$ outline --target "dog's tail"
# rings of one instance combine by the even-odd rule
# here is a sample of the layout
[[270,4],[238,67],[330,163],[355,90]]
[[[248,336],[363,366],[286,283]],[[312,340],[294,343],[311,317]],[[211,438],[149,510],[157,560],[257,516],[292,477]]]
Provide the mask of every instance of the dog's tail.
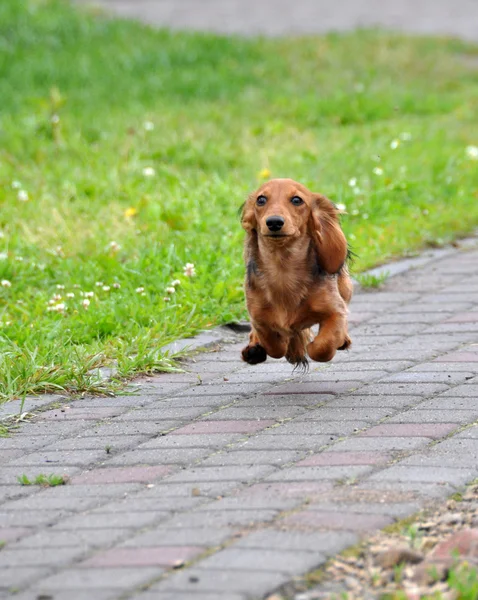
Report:
[[285,357],[288,362],[294,365],[294,371],[298,369],[304,372],[308,371],[309,365],[306,352],[307,346],[311,339],[311,333],[309,329],[305,329],[294,333],[290,339]]

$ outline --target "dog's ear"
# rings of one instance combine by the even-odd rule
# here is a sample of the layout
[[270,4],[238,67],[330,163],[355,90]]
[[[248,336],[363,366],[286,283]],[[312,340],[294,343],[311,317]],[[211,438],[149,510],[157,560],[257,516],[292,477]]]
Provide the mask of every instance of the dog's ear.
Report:
[[254,207],[255,203],[255,195],[250,195],[244,204],[242,208],[241,215],[241,222],[242,226],[247,232],[251,232],[257,228],[257,223],[255,215]]
[[317,252],[319,263],[323,270],[330,274],[336,274],[344,264],[346,260],[348,251],[347,242],[339,223],[339,211],[331,200],[320,194],[315,194],[314,196],[309,219],[309,234],[314,242]]

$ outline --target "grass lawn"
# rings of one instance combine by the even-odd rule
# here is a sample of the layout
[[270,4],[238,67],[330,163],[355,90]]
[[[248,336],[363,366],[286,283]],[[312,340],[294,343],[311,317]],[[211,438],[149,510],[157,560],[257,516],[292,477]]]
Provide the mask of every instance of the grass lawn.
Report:
[[[441,244],[478,226],[478,164],[472,148],[478,145],[478,69],[475,65],[478,48],[457,41],[413,38],[371,31],[314,38],[270,40],[158,31],[137,24],[85,14],[56,0],[2,0],[0,7],[0,369],[0,400],[51,390],[92,391],[102,386],[87,371],[117,360],[120,376],[170,365],[169,359],[158,350],[163,344],[207,326],[244,317],[242,235],[237,212],[247,193],[268,175],[291,177],[347,206],[343,226],[357,256],[354,272],[431,244]],[[183,271],[187,263],[194,264],[195,275]]]

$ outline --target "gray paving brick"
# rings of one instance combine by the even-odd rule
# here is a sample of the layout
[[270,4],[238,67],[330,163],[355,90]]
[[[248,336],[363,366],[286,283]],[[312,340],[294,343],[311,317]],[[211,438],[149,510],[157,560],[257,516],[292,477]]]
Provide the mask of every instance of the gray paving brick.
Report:
[[287,581],[289,575],[267,571],[229,571],[198,569],[189,569],[185,573],[176,573],[167,579],[151,587],[151,592],[162,591],[178,591],[191,593],[196,591],[205,592],[240,593],[253,594],[259,597],[271,590],[281,585]]
[[60,547],[63,548],[72,547],[86,550],[101,547],[119,542],[121,540],[125,539],[131,535],[131,530],[119,528],[118,529],[74,530],[62,531],[46,529],[26,537],[15,543],[15,548],[38,548],[47,549]]
[[387,468],[373,474],[369,477],[369,481],[392,481],[407,482],[440,483],[442,482],[454,485],[462,485],[473,479],[478,470],[473,468],[427,467],[409,467],[398,464]]
[[56,441],[43,447],[43,450],[47,452],[56,451],[69,451],[92,450],[100,449],[106,453],[106,448],[109,448],[112,453],[123,450],[130,447],[135,447],[150,437],[146,435],[129,435],[124,437],[118,436],[84,436],[62,439]]
[[298,460],[301,455],[298,451],[276,450],[252,450],[234,449],[227,452],[222,452],[214,455],[202,461],[201,465],[203,466],[250,465],[258,464],[275,465],[283,465],[292,461]]
[[385,408],[364,406],[345,407],[331,406],[328,403],[326,406],[318,408],[314,410],[309,410],[301,415],[294,419],[294,423],[305,421],[310,422],[314,421],[329,422],[329,421],[336,422],[345,421],[364,422],[371,423],[380,420],[393,414],[394,410],[390,407]]
[[[102,589],[78,590],[69,589],[66,582],[65,587],[61,590],[55,591],[53,600],[118,600],[118,591]],[[30,591],[21,592],[14,595],[15,600],[37,600],[43,596],[37,595],[35,591],[30,589]]]
[[302,436],[294,433],[288,434],[276,433],[272,436],[263,434],[253,437],[245,441],[238,444],[238,448],[250,450],[269,450],[274,451],[279,447],[285,450],[317,450],[337,438],[339,434],[329,434],[307,435],[305,432]]
[[102,437],[119,436],[158,435],[173,428],[179,427],[184,423],[172,420],[166,421],[150,422],[145,420],[143,421],[119,422],[106,422],[84,430],[84,435],[89,437],[94,436]]
[[112,589],[121,590],[127,588],[132,588],[138,586],[156,578],[164,571],[158,567],[126,568],[120,568],[82,569],[78,568],[65,570],[42,580],[35,586],[39,592],[62,591],[65,587],[65,582],[68,582],[68,587],[73,590]]
[[382,395],[386,396],[387,394],[396,395],[416,395],[424,397],[448,390],[447,384],[437,383],[374,383],[360,388],[360,395]]
[[25,467],[47,465],[61,464],[61,466],[87,466],[99,460],[107,457],[104,449],[100,450],[86,450],[64,451],[47,451],[43,449],[33,453],[27,454],[10,461],[9,466],[16,466]]
[[309,467],[292,467],[280,470],[267,477],[267,481],[319,481],[323,479],[330,479],[337,480],[347,478],[354,478],[362,476],[372,471],[373,467],[365,465],[363,466],[331,466]]
[[478,439],[478,426],[475,425],[466,429],[465,430],[458,433],[453,437],[455,438],[476,439]]
[[263,395],[259,397],[246,398],[242,399],[238,402],[238,406],[245,407],[250,406],[254,407],[259,404],[263,407],[273,407],[285,405],[288,406],[300,406],[307,407],[321,405],[337,397],[336,395],[330,394],[295,394],[292,401],[290,395],[281,395],[277,394],[271,395]]
[[1,511],[34,511],[53,510],[57,510],[73,512],[79,512],[97,506],[102,502],[104,502],[104,498],[100,497],[80,498],[74,498],[65,496],[57,497],[38,493],[33,496],[10,501],[1,505]]
[[186,435],[179,434],[172,436],[170,435],[157,437],[153,438],[139,446],[138,450],[147,449],[154,449],[177,448],[181,449],[192,448],[204,448],[213,450],[230,444],[245,437],[243,433],[204,433],[206,434]]
[[208,455],[212,451],[207,448],[166,448],[144,449],[136,448],[122,454],[120,454],[108,460],[108,465],[150,465],[173,464],[187,464],[192,463]]
[[[225,600],[224,592],[213,593],[215,592],[205,592],[203,593],[195,591],[192,597],[190,591],[186,592],[180,592],[176,591],[170,592],[160,592],[157,591],[153,592],[143,592],[137,596],[136,595],[132,596],[132,600]],[[227,600],[248,600],[247,595],[227,592]]]
[[327,451],[337,452],[348,451],[356,452],[363,451],[393,451],[412,450],[426,446],[431,442],[431,438],[421,437],[373,437],[367,438],[354,436],[354,437],[334,443]]
[[318,434],[321,435],[337,435],[344,436],[368,427],[370,422],[362,421],[358,421],[339,420],[322,422],[321,420],[313,421],[298,421],[294,420],[275,428],[271,428],[263,432],[263,436],[293,435],[298,435],[302,436]]
[[381,481],[369,479],[362,483],[358,483],[357,489],[373,489],[377,491],[391,492],[395,494],[402,494],[407,493],[412,494],[414,498],[420,501],[432,499],[445,499],[457,491],[457,486],[447,483],[440,483],[413,481],[393,481],[385,480]]
[[419,511],[421,507],[418,502],[391,503],[387,502],[382,503],[372,502],[365,503],[363,502],[359,503],[325,502],[320,501],[318,502],[310,503],[307,508],[309,510],[316,510],[320,512],[329,512],[366,514],[377,515],[384,515],[400,519],[415,513]]
[[262,497],[258,495],[248,495],[247,490],[244,492],[238,492],[237,494],[227,497],[215,499],[214,501],[204,503],[196,508],[196,512],[206,511],[207,512],[227,510],[236,510],[240,509],[245,510],[265,509],[282,510],[287,510],[296,506],[301,502],[301,498],[287,498],[279,496],[272,498],[268,496]]
[[4,548],[0,554],[0,570],[6,568],[33,567],[53,567],[57,568],[65,565],[83,556],[85,551],[78,548],[71,547],[69,548],[58,548],[54,549],[50,548],[46,553],[43,548],[29,549],[22,548],[16,549]]
[[50,526],[60,519],[68,516],[72,514],[72,511],[45,510],[38,512],[14,511],[2,511],[0,506],[0,527],[32,527],[44,525],[45,526]]
[[400,410],[400,409],[415,405],[423,401],[421,396],[400,395],[396,396],[390,395],[362,395],[358,392],[344,397],[340,397],[326,403],[327,408],[376,408],[386,408]]
[[11,588],[16,589],[25,586],[29,583],[47,574],[48,572],[48,568],[42,567],[30,567],[19,566],[15,567],[0,568],[0,591],[9,591]]
[[263,529],[243,536],[234,544],[234,547],[257,549],[263,549],[278,548],[289,551],[306,551],[315,553],[317,552],[329,556],[340,552],[344,549],[355,544],[359,540],[355,533],[343,531],[305,532],[294,530]]
[[254,466],[228,466],[222,467],[218,466],[204,467],[194,467],[180,472],[168,478],[168,482],[201,482],[230,481],[249,482],[260,477],[264,477],[269,474],[275,469],[268,465],[256,465]]
[[294,417],[304,413],[307,409],[301,406],[289,405],[276,405],[272,404],[267,406],[258,405],[257,399],[256,404],[246,406],[238,405],[220,410],[204,417],[204,420],[257,419],[267,419],[282,420]]
[[145,487],[142,483],[105,483],[101,485],[91,485],[93,484],[59,486],[42,490],[41,495],[48,498],[111,498],[122,497],[141,489]]
[[149,512],[117,513],[116,514],[107,512],[103,513],[93,512],[73,516],[59,520],[52,529],[56,531],[81,530],[88,530],[111,529],[121,528],[138,529],[156,524],[167,519],[172,514],[168,511],[162,511],[157,510]]
[[175,496],[188,497],[197,495],[203,497],[215,497],[226,494],[242,486],[241,482],[235,480],[225,481],[215,481],[211,482],[207,481],[197,482],[172,482],[165,480],[157,484],[147,492],[152,496],[162,497]]
[[169,528],[173,527],[188,529],[194,529],[202,527],[212,528],[237,527],[251,526],[272,521],[276,518],[280,511],[272,509],[253,509],[249,510],[235,509],[230,510],[200,511],[190,512],[186,514],[179,514],[169,520],[164,524]]
[[457,410],[439,409],[421,410],[419,406],[418,408],[404,412],[387,419],[386,423],[441,423],[445,422],[461,424],[474,422],[478,417],[478,410]]
[[465,382],[468,378],[473,376],[473,372],[450,372],[444,370],[440,371],[410,371],[402,372],[387,376],[380,380],[381,382],[400,383],[443,383],[449,385]]
[[199,562],[197,569],[221,569],[229,571],[234,570],[267,571],[285,573],[291,575],[304,572],[313,568],[316,568],[325,562],[326,558],[317,553],[304,552],[298,550],[290,551],[279,549],[268,549],[236,548],[232,547],[221,551]]
[[440,395],[440,397],[465,397],[478,398],[478,386],[470,384],[463,384],[465,385],[460,385],[452,388],[445,392]]
[[266,383],[228,383],[224,382],[219,384],[206,384],[199,386],[191,387],[176,395],[178,397],[213,396],[237,396],[250,395],[259,392],[270,386]]
[[410,372],[434,372],[436,371],[448,373],[465,372],[473,374],[478,373],[478,362],[446,362],[444,359],[439,362],[428,362],[416,365],[409,369]]
[[132,410],[115,418],[115,422],[130,421],[142,421],[159,422],[167,420],[192,420],[207,412],[203,407],[179,407],[174,405],[174,402],[170,401],[167,403],[162,403],[162,406],[158,407],[157,406]]
[[220,545],[231,537],[234,530],[229,527],[207,527],[204,525],[201,527],[183,529],[175,527],[171,528],[164,525],[126,539],[121,545],[125,547],[155,547],[163,545],[167,546],[174,545],[201,546],[207,547]]
[[148,494],[135,494],[133,496],[107,503],[103,503],[90,511],[90,514],[118,513],[125,512],[131,513],[135,512],[151,512],[158,511],[159,514],[180,511],[192,508],[202,503],[207,502],[208,498],[194,496],[182,497],[171,496],[159,497]]

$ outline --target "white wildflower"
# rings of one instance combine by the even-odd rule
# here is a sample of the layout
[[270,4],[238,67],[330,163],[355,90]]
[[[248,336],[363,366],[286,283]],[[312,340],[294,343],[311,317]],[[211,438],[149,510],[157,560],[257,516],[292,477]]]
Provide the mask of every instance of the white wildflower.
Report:
[[4,238],[5,236],[4,232],[1,230],[0,231],[0,239]]
[[102,288],[102,290],[106,292],[110,291],[111,287],[110,289],[110,286],[104,285]]
[[181,285],[181,281],[178,279],[174,280],[173,280],[171,284],[173,286],[177,286]]
[[478,160],[478,146],[471,145],[466,147],[465,151],[467,158],[471,159],[472,160]]
[[61,284],[57,284],[56,287],[59,290],[64,290],[65,288],[65,286]]
[[6,252],[2,252],[1,254],[0,252],[0,261],[7,260],[8,258],[8,254]]
[[52,295],[54,296],[52,297],[54,301],[60,301],[62,298],[63,297],[59,294],[54,294],[56,295]]
[[115,241],[111,241],[108,245],[109,250],[114,253],[118,252],[121,248],[121,246]]
[[156,173],[154,168],[150,167],[145,167],[142,172],[145,177],[151,177],[155,176]]
[[90,304],[90,300],[86,298],[84,298],[81,303],[83,307],[83,308],[88,309],[88,308]]
[[144,292],[144,287],[139,287],[135,289],[136,293],[141,294]]
[[361,194],[362,192],[360,188],[359,187],[355,187],[354,189],[353,187],[353,191],[355,195]]
[[52,124],[58,124],[60,122],[60,118],[58,114],[53,114],[50,119]]
[[346,205],[342,203],[337,203],[336,205],[337,211],[338,209],[341,213],[342,212],[346,211]]
[[174,294],[176,290],[175,289],[174,287],[167,287],[165,291],[169,294]]
[[47,311],[56,312],[64,312],[66,309],[67,308],[65,304],[64,303],[60,303],[52,306],[47,307]]
[[380,167],[376,167],[373,169],[373,173],[378,176],[382,175],[383,173],[383,169]]
[[15,180],[13,181],[12,181],[11,185],[13,189],[20,189],[21,187],[21,183],[19,181]]
[[390,144],[390,148],[393,149],[397,149],[400,144],[400,140],[398,139],[394,139]]
[[102,282],[98,281],[95,283],[96,287],[101,287],[105,284]]
[[68,293],[66,295],[67,298],[71,298],[70,299],[75,297],[75,294],[72,292]]
[[119,289],[121,288],[121,284],[117,282],[113,283],[113,288],[115,289]]
[[94,297],[94,292],[90,291],[92,292],[84,292],[84,297],[86,298],[90,298]]
[[192,277],[195,275],[196,275],[195,267],[193,263],[185,263],[187,264],[183,267],[184,275],[188,277]]
[[413,138],[412,137],[411,133],[407,132],[402,132],[399,136],[399,138],[403,141],[409,141]]
[[1,286],[4,287],[8,288],[11,287],[12,284],[11,283],[9,280],[4,279],[2,280],[1,281]]
[[363,219],[367,220],[369,217],[370,216],[366,213],[365,212],[362,216]]
[[353,177],[348,181],[348,185],[351,187],[356,187],[357,183],[357,178]]
[[164,297],[163,300],[165,302],[169,302],[171,299],[168,297]]
[[143,125],[143,126],[146,131],[150,131],[154,130],[155,126],[153,122],[149,121],[145,121]]
[[24,258],[20,256],[16,256],[18,257],[15,257],[15,260],[19,262],[23,262],[24,260]]
[[18,191],[17,198],[18,200],[24,202],[25,202],[29,200],[29,197],[27,191],[21,189]]

